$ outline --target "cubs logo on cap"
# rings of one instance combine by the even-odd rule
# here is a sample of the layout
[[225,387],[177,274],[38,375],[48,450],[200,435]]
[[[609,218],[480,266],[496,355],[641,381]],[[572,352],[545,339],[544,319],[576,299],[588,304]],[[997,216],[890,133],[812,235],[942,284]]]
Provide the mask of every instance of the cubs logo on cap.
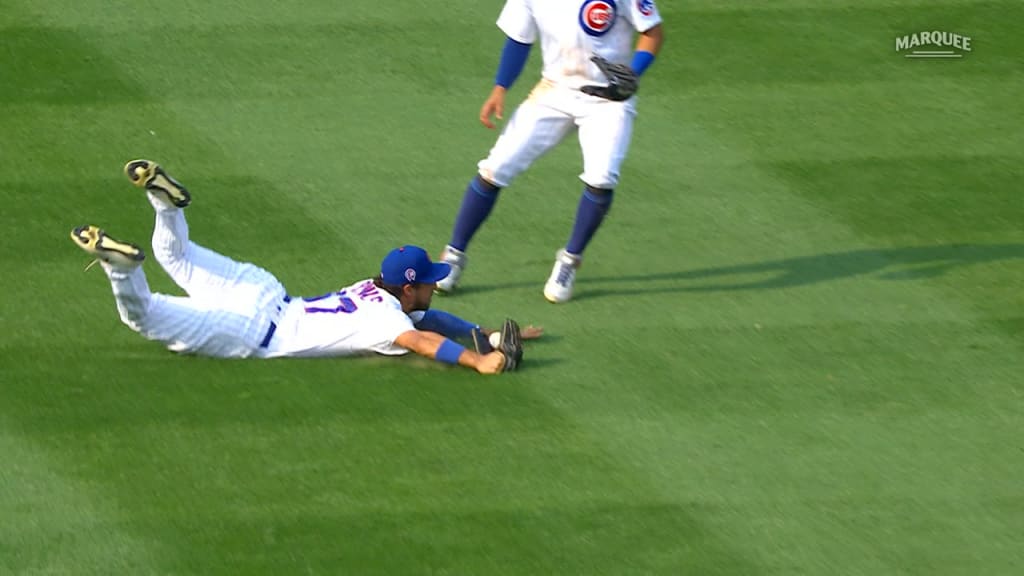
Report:
[[385,284],[401,286],[408,284],[432,284],[446,277],[450,272],[450,265],[442,262],[434,263],[423,248],[411,245],[405,245],[391,251],[383,260],[381,264],[381,278]]
[[645,16],[651,16],[654,11],[654,0],[636,0],[637,4],[637,8],[640,13]]
[[582,28],[588,35],[597,37],[605,34],[613,27],[616,16],[616,5],[614,0],[585,0],[581,7],[579,15],[579,22]]

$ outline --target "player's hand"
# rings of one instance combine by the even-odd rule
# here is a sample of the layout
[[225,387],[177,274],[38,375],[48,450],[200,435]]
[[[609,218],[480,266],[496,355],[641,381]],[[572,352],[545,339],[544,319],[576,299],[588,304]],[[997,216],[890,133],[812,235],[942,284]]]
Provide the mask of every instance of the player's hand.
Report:
[[481,123],[488,128],[494,129],[496,126],[491,117],[493,115],[499,120],[503,120],[504,104],[506,89],[501,86],[495,86],[490,95],[481,107],[479,118]]
[[496,374],[501,373],[504,369],[506,362],[505,356],[499,351],[495,351],[481,355],[479,360],[476,365],[476,370],[482,374]]
[[[544,329],[538,326],[528,325],[520,329],[520,339],[527,340],[537,339],[544,335]],[[472,336],[477,343],[477,351],[488,351],[494,348],[490,345],[489,338],[495,334],[500,332],[500,330],[487,330],[482,333],[484,337],[478,341],[479,335]],[[489,342],[485,347],[483,342]]]
[[530,325],[521,328],[520,332],[522,340],[527,340],[540,338],[543,334],[544,330],[542,327]]

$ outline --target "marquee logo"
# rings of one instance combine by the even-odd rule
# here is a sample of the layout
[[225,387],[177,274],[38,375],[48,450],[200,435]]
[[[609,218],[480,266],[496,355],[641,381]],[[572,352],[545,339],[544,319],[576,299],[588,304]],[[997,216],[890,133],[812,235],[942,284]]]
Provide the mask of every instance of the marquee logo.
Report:
[[971,37],[955,33],[943,31],[924,31],[895,38],[895,49],[897,53],[910,51],[903,56],[909,58],[960,58],[971,51]]

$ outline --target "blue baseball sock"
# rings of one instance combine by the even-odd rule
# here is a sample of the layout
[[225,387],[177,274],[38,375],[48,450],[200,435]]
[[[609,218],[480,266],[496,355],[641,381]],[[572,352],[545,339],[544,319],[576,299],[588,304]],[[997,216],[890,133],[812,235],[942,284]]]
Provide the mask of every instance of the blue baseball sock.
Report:
[[457,250],[464,251],[474,235],[489,215],[497,200],[501,188],[488,183],[477,176],[469,184],[465,192],[461,206],[454,225],[449,245]]
[[572,233],[569,241],[565,248],[568,253],[575,255],[581,255],[601,224],[611,206],[614,194],[612,190],[597,190],[587,186],[581,196]]

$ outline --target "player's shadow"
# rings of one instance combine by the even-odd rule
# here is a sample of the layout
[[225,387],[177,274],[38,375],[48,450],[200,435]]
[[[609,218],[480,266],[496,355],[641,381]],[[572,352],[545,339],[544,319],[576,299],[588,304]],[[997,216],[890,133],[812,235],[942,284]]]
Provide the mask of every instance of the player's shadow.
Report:
[[[589,277],[582,272],[578,280],[578,291],[574,298],[579,300],[605,296],[644,293],[739,291],[789,288],[868,275],[891,281],[924,279],[937,277],[954,268],[1005,260],[1024,259],[1024,243],[987,245],[965,244],[884,249],[866,249],[719,267],[703,268],[675,272],[630,274]],[[510,286],[479,286],[473,292],[502,289]],[[616,286],[622,284],[632,284],[628,287]],[[534,286],[536,282],[522,285]]]

